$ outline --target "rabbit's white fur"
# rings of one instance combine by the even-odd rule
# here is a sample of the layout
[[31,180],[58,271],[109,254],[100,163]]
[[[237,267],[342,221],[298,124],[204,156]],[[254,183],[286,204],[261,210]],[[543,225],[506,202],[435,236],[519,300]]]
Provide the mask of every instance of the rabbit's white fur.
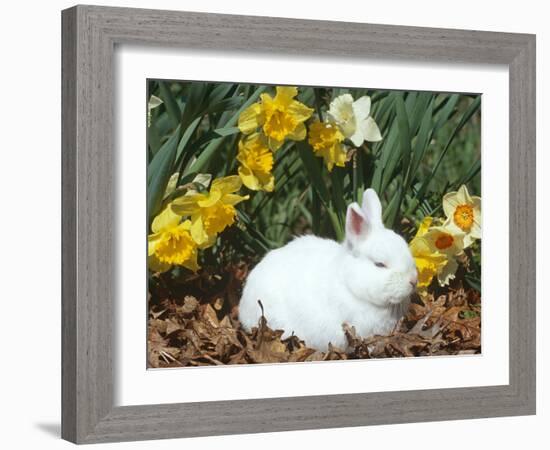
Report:
[[343,329],[344,322],[354,326],[361,337],[390,333],[408,306],[409,298],[418,279],[415,264],[406,242],[397,234],[383,226],[380,201],[374,190],[369,189],[365,191],[362,209],[355,203],[348,206],[346,222],[346,240],[342,243],[309,235],[297,238],[281,248],[269,252],[249,274],[243,292],[239,309],[240,321],[246,330],[258,325],[261,312],[258,300],[262,303],[268,324],[271,328],[284,330],[283,338],[294,334],[305,341],[306,345],[321,350],[327,350],[329,342],[341,348],[346,348],[347,342]]

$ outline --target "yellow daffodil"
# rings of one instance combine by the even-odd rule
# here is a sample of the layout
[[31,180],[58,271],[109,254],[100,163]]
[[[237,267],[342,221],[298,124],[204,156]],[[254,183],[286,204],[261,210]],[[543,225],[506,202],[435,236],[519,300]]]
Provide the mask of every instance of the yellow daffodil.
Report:
[[283,143],[287,139],[298,141],[305,139],[306,135],[306,130],[304,122],[311,117],[314,110],[294,99],[298,92],[297,87],[284,87],[278,86],[276,89],[276,95],[273,97],[266,93],[262,94],[259,102],[253,104],[243,111],[239,117],[238,126],[241,132],[246,135],[251,134],[260,128],[266,137],[269,148],[274,151],[278,149]]
[[148,237],[148,267],[152,270],[158,272],[163,272],[169,270],[173,265],[182,266],[194,271],[198,270],[197,257],[197,246],[190,235],[191,223],[188,219],[181,224],[182,217],[174,213],[169,205],[153,220],[152,227],[152,233]]
[[255,133],[243,139],[239,142],[239,149],[237,159],[240,163],[238,171],[240,177],[245,186],[250,189],[256,191],[263,190],[269,192],[273,191],[274,187],[274,177],[271,172],[273,167],[274,158],[272,153],[259,133]]
[[209,193],[195,193],[176,198],[171,204],[171,208],[174,213],[183,216],[191,216],[191,225],[190,232],[193,239],[200,248],[205,248],[215,243],[216,235],[235,222],[236,210],[234,206],[240,202],[249,198],[248,196],[241,196],[234,193],[240,189],[242,185],[241,179],[235,175],[213,180]]
[[433,248],[425,237],[431,224],[433,219],[427,216],[420,225],[416,235],[409,244],[410,249],[416,264],[418,273],[418,281],[417,288],[420,294],[425,293],[427,288],[430,284],[434,276],[438,275],[448,263],[448,258],[445,254],[438,251]]
[[317,121],[310,125],[309,132],[309,142],[313,149],[316,155],[323,158],[330,173],[334,166],[344,167],[347,160],[347,151],[343,144],[344,136],[334,124]]
[[370,115],[371,107],[371,100],[369,96],[364,96],[354,101],[352,94],[346,93],[335,98],[330,104],[328,115],[329,119],[339,127],[345,138],[350,139],[355,146],[359,147],[364,141],[375,142],[382,140],[382,136],[378,127],[374,120]]
[[422,237],[427,243],[433,253],[437,252],[446,255],[447,259],[446,265],[440,269],[437,274],[439,283],[442,286],[448,285],[450,280],[454,278],[458,266],[455,257],[463,252],[464,246],[464,233],[460,232],[455,232],[448,228],[436,226],[430,228],[424,233]]
[[443,198],[443,207],[447,220],[444,226],[452,230],[464,233],[464,247],[469,247],[475,239],[481,239],[481,226],[482,222],[481,213],[481,197],[471,196],[470,195],[466,186],[462,185],[457,192],[451,192],[446,194]]

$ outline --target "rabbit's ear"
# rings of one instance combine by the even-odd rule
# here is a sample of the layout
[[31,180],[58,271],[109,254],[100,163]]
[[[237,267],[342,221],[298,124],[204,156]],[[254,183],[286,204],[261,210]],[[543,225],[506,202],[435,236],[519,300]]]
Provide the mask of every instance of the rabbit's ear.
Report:
[[379,226],[383,226],[382,215],[382,208],[381,203],[377,194],[375,190],[369,188],[364,192],[362,204],[362,209],[366,218],[372,225]]
[[358,241],[363,240],[368,235],[370,227],[369,221],[362,210],[357,203],[353,203],[348,206],[346,218],[346,242],[349,247],[352,248],[356,245]]

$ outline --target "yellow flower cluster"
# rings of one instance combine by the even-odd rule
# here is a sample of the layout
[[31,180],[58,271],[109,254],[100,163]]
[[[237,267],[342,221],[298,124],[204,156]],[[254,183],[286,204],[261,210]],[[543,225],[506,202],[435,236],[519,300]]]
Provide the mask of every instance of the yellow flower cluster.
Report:
[[271,192],[274,188],[274,177],[272,173],[274,161],[273,152],[277,151],[286,140],[300,141],[305,139],[307,132],[304,122],[311,117],[313,110],[295,99],[298,93],[297,87],[284,87],[278,86],[274,97],[266,93],[262,94],[259,101],[253,104],[243,111],[239,117],[238,126],[243,136],[239,144],[237,159],[240,163],[239,170],[239,176],[247,188],[256,191],[261,190]]
[[458,265],[456,257],[462,254],[464,249],[471,245],[475,239],[481,239],[481,197],[470,196],[466,186],[462,185],[458,191],[446,194],[443,199],[443,207],[446,217],[442,226],[433,226],[433,217],[425,217],[409,246],[415,260],[418,272],[418,289],[421,294],[425,293],[433,278],[437,276],[438,281],[441,286],[445,286],[454,278]]
[[170,202],[154,220],[151,228],[153,233],[148,236],[148,263],[150,268],[155,271],[166,271],[175,265],[182,266],[194,271],[199,268],[197,261],[197,250],[208,248],[214,244],[218,234],[235,222],[236,212],[235,205],[249,197],[235,194],[242,186],[242,182],[238,176],[229,176],[214,180],[208,192],[202,193],[190,191]]

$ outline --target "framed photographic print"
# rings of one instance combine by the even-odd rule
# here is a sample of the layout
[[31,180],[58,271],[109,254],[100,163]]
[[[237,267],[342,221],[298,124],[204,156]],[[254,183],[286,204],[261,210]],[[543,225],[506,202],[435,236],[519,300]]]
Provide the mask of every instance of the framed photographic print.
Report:
[[535,412],[535,38],[531,35],[84,6],[63,10],[63,438],[79,443],[167,438],[528,414]]

